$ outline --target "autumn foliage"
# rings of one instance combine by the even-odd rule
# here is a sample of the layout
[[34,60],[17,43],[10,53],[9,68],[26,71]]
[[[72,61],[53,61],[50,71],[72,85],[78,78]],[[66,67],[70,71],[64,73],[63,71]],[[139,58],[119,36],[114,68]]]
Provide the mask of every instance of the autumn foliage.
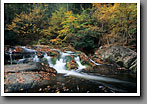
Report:
[[[105,44],[117,44],[133,48],[133,49],[136,48],[137,24],[137,4],[133,3],[92,3],[94,4],[89,4],[89,7],[83,8],[81,4],[79,9],[78,7],[77,10],[72,11],[73,8],[69,9],[68,7],[67,9],[65,3],[64,6],[61,5],[57,8],[51,13],[47,16],[46,14],[48,13],[47,8],[48,4],[34,4],[32,9],[28,12],[23,11],[19,14],[16,14],[16,15],[10,24],[6,24],[6,30],[15,32],[19,37],[19,40],[24,44],[50,44],[63,45],[63,44],[75,46],[73,47],[83,50],[90,50]],[[79,5],[79,4],[72,4],[72,8],[75,5]],[[81,11],[79,12],[74,12],[76,11]]]

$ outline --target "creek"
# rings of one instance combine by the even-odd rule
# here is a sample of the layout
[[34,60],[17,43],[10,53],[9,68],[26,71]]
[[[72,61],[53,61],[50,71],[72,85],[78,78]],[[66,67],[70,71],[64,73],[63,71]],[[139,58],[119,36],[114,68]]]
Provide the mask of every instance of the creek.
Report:
[[[57,80],[58,78],[59,82],[62,82],[61,86],[64,85],[69,86],[69,90],[70,89],[72,90],[68,92],[70,92],[74,91],[75,92],[102,92],[98,90],[101,89],[105,90],[105,92],[136,92],[136,80],[126,74],[122,75],[123,74],[107,75],[102,75],[95,73],[85,73],[83,70],[90,66],[88,66],[81,63],[81,59],[78,52],[70,51],[65,51],[63,52],[58,49],[51,49],[49,50],[55,51],[59,54],[55,57],[51,55],[44,51],[39,51],[41,54],[41,58],[39,57],[37,53],[38,51],[34,49],[30,49],[23,46],[21,47],[23,53],[28,53],[26,54],[21,54],[21,58],[19,59],[16,58],[14,54],[16,53],[11,51],[13,50],[13,48],[9,48],[9,51],[5,53],[8,55],[9,55],[9,64],[22,64],[32,62],[41,62],[42,58],[43,59],[47,60],[48,66],[56,70],[57,72]],[[89,61],[99,67],[99,66],[103,67],[103,66],[107,67],[107,65],[104,65],[97,63],[91,59],[89,57]],[[76,63],[76,68],[72,69],[72,67],[71,66],[69,70],[68,63],[70,64],[73,60],[75,65]],[[73,81],[71,83],[63,82],[67,80]],[[73,86],[77,87],[76,88],[76,90],[73,90],[75,89],[70,87]],[[86,54],[85,57],[87,57]],[[119,77],[122,76],[124,77]],[[85,89],[84,91],[82,90]]]

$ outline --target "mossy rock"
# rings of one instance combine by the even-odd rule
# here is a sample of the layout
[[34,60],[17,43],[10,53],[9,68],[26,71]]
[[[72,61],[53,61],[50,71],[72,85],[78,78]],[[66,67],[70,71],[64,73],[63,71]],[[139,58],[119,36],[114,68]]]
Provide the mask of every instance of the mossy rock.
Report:
[[40,61],[40,63],[43,63],[48,64],[48,62],[46,58],[41,58]]
[[51,60],[52,64],[55,65],[56,63],[57,57],[52,57]]
[[73,59],[74,58],[70,56],[66,56],[66,58],[65,56],[66,62],[70,62],[71,64],[71,62]]
[[52,57],[57,56],[61,54],[57,51],[49,51],[47,54],[50,56],[54,56]]
[[78,68],[78,64],[76,63],[71,63],[67,62],[66,65],[66,70],[77,70]]
[[81,60],[81,64],[83,65],[92,67],[93,66],[90,62],[85,60]]
[[78,65],[74,59],[75,58],[71,56],[67,56],[66,59],[66,66],[67,70],[69,70],[74,69],[74,70],[78,69]]

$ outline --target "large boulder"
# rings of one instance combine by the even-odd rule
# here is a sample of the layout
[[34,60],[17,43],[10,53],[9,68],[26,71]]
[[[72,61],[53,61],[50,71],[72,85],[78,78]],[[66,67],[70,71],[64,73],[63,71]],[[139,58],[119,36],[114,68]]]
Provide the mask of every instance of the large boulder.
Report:
[[4,67],[4,72],[7,73],[15,73],[19,72],[32,71],[43,71],[51,73],[57,73],[55,69],[49,67],[48,64],[36,62],[31,62],[33,63],[24,64],[20,64],[6,65]]
[[134,73],[136,73],[137,69],[137,53],[132,50],[128,48],[126,48],[122,46],[115,46],[109,45],[111,46],[101,46],[95,53],[93,57],[93,59],[99,59],[110,63],[113,64],[120,65],[118,66],[123,67],[129,70]]
[[56,82],[56,79],[55,74],[41,71],[39,72],[25,72],[9,73],[5,74],[5,82],[4,84],[5,92],[28,92],[30,90],[36,89],[41,87],[44,86],[52,84]]
[[55,83],[56,81],[56,77],[55,77],[57,72],[56,71],[56,70],[47,66],[46,64],[42,63],[30,63],[28,64],[23,64],[9,65],[5,65],[4,68],[4,86],[5,92],[28,92],[29,90],[32,91],[36,91],[33,89],[37,89],[43,86],[49,85]]

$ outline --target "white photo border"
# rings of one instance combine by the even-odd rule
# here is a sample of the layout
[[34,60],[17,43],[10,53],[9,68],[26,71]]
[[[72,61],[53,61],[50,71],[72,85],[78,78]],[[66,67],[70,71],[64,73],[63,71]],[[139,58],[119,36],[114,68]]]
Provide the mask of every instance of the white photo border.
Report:
[[[129,1],[123,0],[91,0],[93,1],[89,0],[1,0],[1,96],[141,96],[140,93],[140,61],[140,0],[127,0]],[[4,3],[137,3],[137,93],[4,93]]]

